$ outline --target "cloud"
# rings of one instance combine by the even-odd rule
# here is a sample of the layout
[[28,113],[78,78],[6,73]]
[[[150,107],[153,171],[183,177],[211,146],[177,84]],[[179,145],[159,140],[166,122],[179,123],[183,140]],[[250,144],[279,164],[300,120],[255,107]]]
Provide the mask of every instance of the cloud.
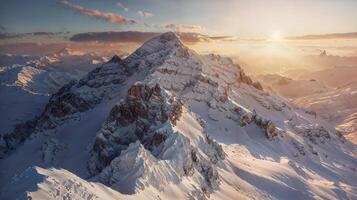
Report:
[[117,4],[115,4],[126,12],[130,11],[129,10],[129,8],[125,7],[121,2],[117,2]]
[[322,34],[311,35],[295,36],[287,37],[284,39],[293,40],[311,40],[328,39],[357,39],[357,32],[352,32],[348,33],[340,33]]
[[0,33],[0,39],[4,40],[5,39],[12,39],[19,38],[30,37],[37,36],[41,37],[42,36],[51,37],[61,35],[65,35],[71,33],[69,32],[31,32],[27,33]]
[[137,23],[133,20],[126,19],[124,16],[123,18],[123,16],[108,12],[102,12],[97,10],[87,9],[79,5],[70,3],[70,2],[63,0],[64,1],[60,1],[62,5],[66,7],[74,10],[78,13],[85,16],[92,17],[97,18],[95,19],[101,20],[112,23],[119,24],[132,24]]
[[[137,43],[142,43],[162,33],[158,32],[151,32],[129,31],[123,32],[93,32],[81,33],[73,35],[70,39],[70,41],[77,42],[93,42],[124,43],[130,42]],[[183,42],[190,44],[202,42],[220,41],[224,41],[229,39],[233,37],[227,36],[215,36],[213,37],[201,34],[200,33],[176,32],[176,33]]]
[[16,34],[14,33],[0,33],[0,38],[1,40],[5,39],[9,39],[16,38]]
[[143,11],[139,11],[136,13],[142,17],[151,17],[154,15],[152,13]]
[[236,38],[232,36],[211,36],[209,37],[211,40],[224,41],[237,41],[237,38]]
[[161,27],[164,28],[166,30],[181,32],[199,32],[203,30],[204,29],[203,27],[199,25],[183,24],[166,24]]
[[155,36],[159,35],[159,33],[153,32],[128,31],[125,31],[121,32],[93,32],[81,33],[73,35],[70,39],[70,41],[79,42],[116,42],[121,43],[130,42],[141,43]]

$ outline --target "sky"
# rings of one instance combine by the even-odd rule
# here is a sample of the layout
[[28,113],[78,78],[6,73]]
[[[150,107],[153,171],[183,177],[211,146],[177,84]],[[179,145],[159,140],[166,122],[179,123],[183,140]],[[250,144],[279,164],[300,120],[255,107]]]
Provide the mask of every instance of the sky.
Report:
[[0,0],[0,53],[30,53],[57,50],[66,47],[71,47],[83,50],[90,49],[95,50],[112,49],[130,52],[152,37],[166,31],[176,31],[184,43],[200,53],[216,52],[225,55],[241,57],[245,55],[254,55],[250,60],[255,60],[261,55],[270,55],[275,61],[277,55],[281,56],[285,55],[294,56],[298,53],[319,54],[322,50],[327,50],[328,54],[340,56],[357,56],[357,0],[30,0]]
[[[214,35],[230,35],[248,38],[270,37],[277,34],[285,36],[353,32],[357,31],[357,17],[357,0],[243,0],[125,0],[70,0],[66,1],[38,0],[27,1],[23,0],[1,0],[0,11],[0,25],[8,32],[22,33],[43,31],[44,32],[69,32],[74,33],[104,31],[124,31],[128,30],[145,31],[165,31],[165,25],[191,25],[192,30],[188,27],[182,31],[191,31]],[[134,20],[135,24],[110,21],[106,19],[87,15],[83,11],[79,11],[77,7],[91,11],[97,10],[98,14],[109,13],[122,17],[126,20]]]

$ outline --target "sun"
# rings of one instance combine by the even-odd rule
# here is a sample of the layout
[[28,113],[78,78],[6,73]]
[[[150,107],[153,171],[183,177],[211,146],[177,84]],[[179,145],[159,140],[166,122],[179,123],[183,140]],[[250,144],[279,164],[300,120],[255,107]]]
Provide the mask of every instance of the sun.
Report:
[[282,39],[281,38],[280,32],[277,31],[275,32],[271,35],[271,39],[274,41],[278,41]]

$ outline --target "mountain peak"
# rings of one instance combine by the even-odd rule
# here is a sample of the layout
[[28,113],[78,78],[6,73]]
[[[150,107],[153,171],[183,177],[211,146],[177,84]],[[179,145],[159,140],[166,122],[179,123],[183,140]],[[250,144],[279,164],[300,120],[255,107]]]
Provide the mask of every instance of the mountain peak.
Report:
[[169,41],[176,40],[180,41],[179,38],[174,32],[170,31],[168,32],[162,33],[162,34],[158,36],[162,39],[164,39]]
[[[146,66],[159,66],[168,56],[173,54],[178,55],[187,54],[188,49],[186,48],[175,33],[171,32],[166,32],[151,39],[147,41],[139,48],[133,53],[125,59],[125,63],[126,63],[130,66],[139,66],[142,62],[142,58],[146,60]],[[139,56],[141,59],[138,59]]]
[[155,47],[161,46],[174,47],[178,47],[183,46],[183,45],[179,38],[175,33],[170,31],[170,32],[163,33],[153,38],[146,42],[143,46],[148,46]]
[[114,55],[108,62],[109,63],[118,63],[122,61],[122,60],[118,55]]

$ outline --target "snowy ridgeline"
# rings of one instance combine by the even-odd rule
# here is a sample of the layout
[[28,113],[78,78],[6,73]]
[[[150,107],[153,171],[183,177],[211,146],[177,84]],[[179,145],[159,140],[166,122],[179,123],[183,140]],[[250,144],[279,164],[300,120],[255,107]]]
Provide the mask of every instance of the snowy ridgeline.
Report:
[[343,136],[329,125],[303,110],[290,105],[286,100],[263,90],[261,85],[244,74],[243,70],[229,59],[214,55],[199,55],[183,45],[174,33],[169,32],[150,40],[132,54],[123,60],[117,57],[92,71],[78,81],[72,81],[51,96],[41,115],[1,137],[0,187],[1,197],[9,199],[30,197],[34,199],[59,199],[63,198],[82,199],[254,199],[351,199],[357,198],[356,158],[349,154],[357,147],[345,140]]
[[48,101],[50,95],[57,92],[58,89],[72,80],[77,80],[102,63],[108,58],[94,54],[79,54],[68,48],[56,53],[45,56],[15,55],[7,54],[0,54],[0,96],[1,94],[0,109],[1,114],[0,121],[1,125],[0,130],[0,135],[10,132],[17,124],[27,121],[39,115]]

